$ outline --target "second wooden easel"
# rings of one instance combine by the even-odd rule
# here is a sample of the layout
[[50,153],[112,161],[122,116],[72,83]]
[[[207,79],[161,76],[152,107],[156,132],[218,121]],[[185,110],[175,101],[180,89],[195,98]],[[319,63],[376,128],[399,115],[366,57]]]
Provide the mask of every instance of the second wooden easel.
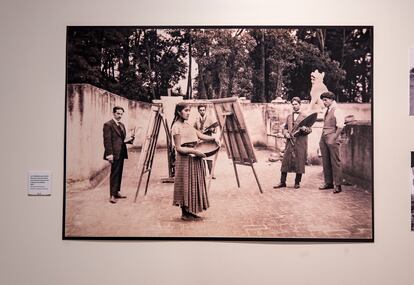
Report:
[[166,134],[167,148],[168,164],[169,178],[164,180],[163,182],[173,182],[174,172],[173,152],[174,152],[172,145],[170,131],[168,127],[167,120],[164,118],[162,106],[157,105],[151,107],[151,113],[145,140],[142,147],[140,158],[138,164],[138,169],[139,177],[138,184],[135,196],[134,202],[136,202],[144,174],[148,172],[145,188],[145,195],[147,194],[149,182],[153,165],[153,162],[160,129],[162,123]]

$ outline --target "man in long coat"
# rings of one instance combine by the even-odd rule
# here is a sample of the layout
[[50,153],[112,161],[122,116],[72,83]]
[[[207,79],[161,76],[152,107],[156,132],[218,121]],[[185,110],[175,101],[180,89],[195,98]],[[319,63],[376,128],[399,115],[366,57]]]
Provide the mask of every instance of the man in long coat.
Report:
[[307,135],[311,132],[311,128],[304,126],[299,128],[298,125],[306,116],[300,111],[301,101],[299,97],[295,97],[291,100],[292,108],[292,113],[288,115],[283,133],[286,139],[286,146],[282,162],[280,183],[272,188],[282,188],[286,187],[287,172],[296,173],[294,188],[299,189],[303,173],[305,173],[305,165],[307,158],[308,139]]

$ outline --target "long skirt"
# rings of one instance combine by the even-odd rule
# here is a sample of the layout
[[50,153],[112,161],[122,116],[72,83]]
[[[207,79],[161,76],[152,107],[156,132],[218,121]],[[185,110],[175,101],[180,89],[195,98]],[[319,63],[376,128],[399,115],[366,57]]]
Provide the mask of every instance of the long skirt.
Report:
[[205,179],[205,165],[202,158],[185,155],[177,153],[175,167],[174,194],[173,201],[173,205],[183,207],[188,211],[193,213],[197,213],[207,209],[209,205]]

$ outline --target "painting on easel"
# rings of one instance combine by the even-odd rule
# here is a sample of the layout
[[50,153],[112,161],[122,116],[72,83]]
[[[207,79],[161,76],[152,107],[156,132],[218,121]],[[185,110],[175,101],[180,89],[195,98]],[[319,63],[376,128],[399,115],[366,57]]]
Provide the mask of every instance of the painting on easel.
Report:
[[63,239],[116,239],[314,241],[372,242],[374,238],[373,225],[373,26],[313,26],[139,27],[81,27],[67,27],[64,207]]

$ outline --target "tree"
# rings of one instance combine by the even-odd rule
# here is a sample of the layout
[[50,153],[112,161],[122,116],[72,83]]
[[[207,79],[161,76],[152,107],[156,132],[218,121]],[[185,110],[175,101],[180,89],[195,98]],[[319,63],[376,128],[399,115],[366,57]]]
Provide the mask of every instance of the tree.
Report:
[[255,40],[256,44],[251,53],[251,57],[254,64],[255,74],[253,82],[255,92],[254,92],[252,102],[270,102],[278,96],[283,97],[286,95],[286,89],[289,88],[290,77],[290,73],[297,64],[294,60],[296,55],[295,44],[295,40],[292,29],[265,29],[259,30],[253,29],[249,32]]
[[94,30],[87,28],[68,28],[67,33],[67,83],[90,83],[99,86],[101,79],[101,58],[102,30]]
[[[315,27],[260,29],[255,28],[223,29],[212,28],[208,29],[148,29],[132,27],[107,28],[103,27],[70,27],[68,32],[67,74],[69,83],[90,83],[130,99],[150,102],[168,94],[168,90],[176,85],[182,77],[187,76],[188,82],[186,96],[202,99],[210,99],[234,96],[245,97],[254,102],[270,102],[277,97],[288,99],[297,96],[303,99],[309,99],[311,86],[310,73],[316,69],[325,72],[325,84],[337,95],[340,102],[369,102],[372,96],[372,27],[319,28]],[[198,72],[192,89],[192,63],[194,59],[198,67]]]
[[234,96],[249,96],[251,93],[251,87],[248,82],[251,80],[247,76],[251,76],[251,64],[248,55],[251,44],[251,38],[247,32],[243,29],[201,29],[199,30],[192,30],[193,48],[193,54],[198,67],[198,73],[195,84],[197,91],[197,98],[204,99],[220,98]]
[[[316,45],[322,53],[326,54],[333,62],[338,63],[339,67],[344,72],[344,76],[339,76],[335,73],[327,72],[327,83],[338,96],[339,101],[344,102],[369,102],[372,95],[372,27],[344,27],[342,28],[303,28],[298,30],[298,39],[310,44]],[[318,31],[324,30],[323,45],[318,44],[322,37],[318,37]]]
[[150,101],[158,98],[162,95],[167,95],[167,90],[176,84],[186,71],[186,64],[182,61],[186,54],[184,46],[185,42],[182,31],[178,29],[165,30],[149,29],[137,29],[133,27],[107,28],[99,28],[91,27],[79,28],[75,27],[68,29],[68,83],[89,83],[133,100]]

